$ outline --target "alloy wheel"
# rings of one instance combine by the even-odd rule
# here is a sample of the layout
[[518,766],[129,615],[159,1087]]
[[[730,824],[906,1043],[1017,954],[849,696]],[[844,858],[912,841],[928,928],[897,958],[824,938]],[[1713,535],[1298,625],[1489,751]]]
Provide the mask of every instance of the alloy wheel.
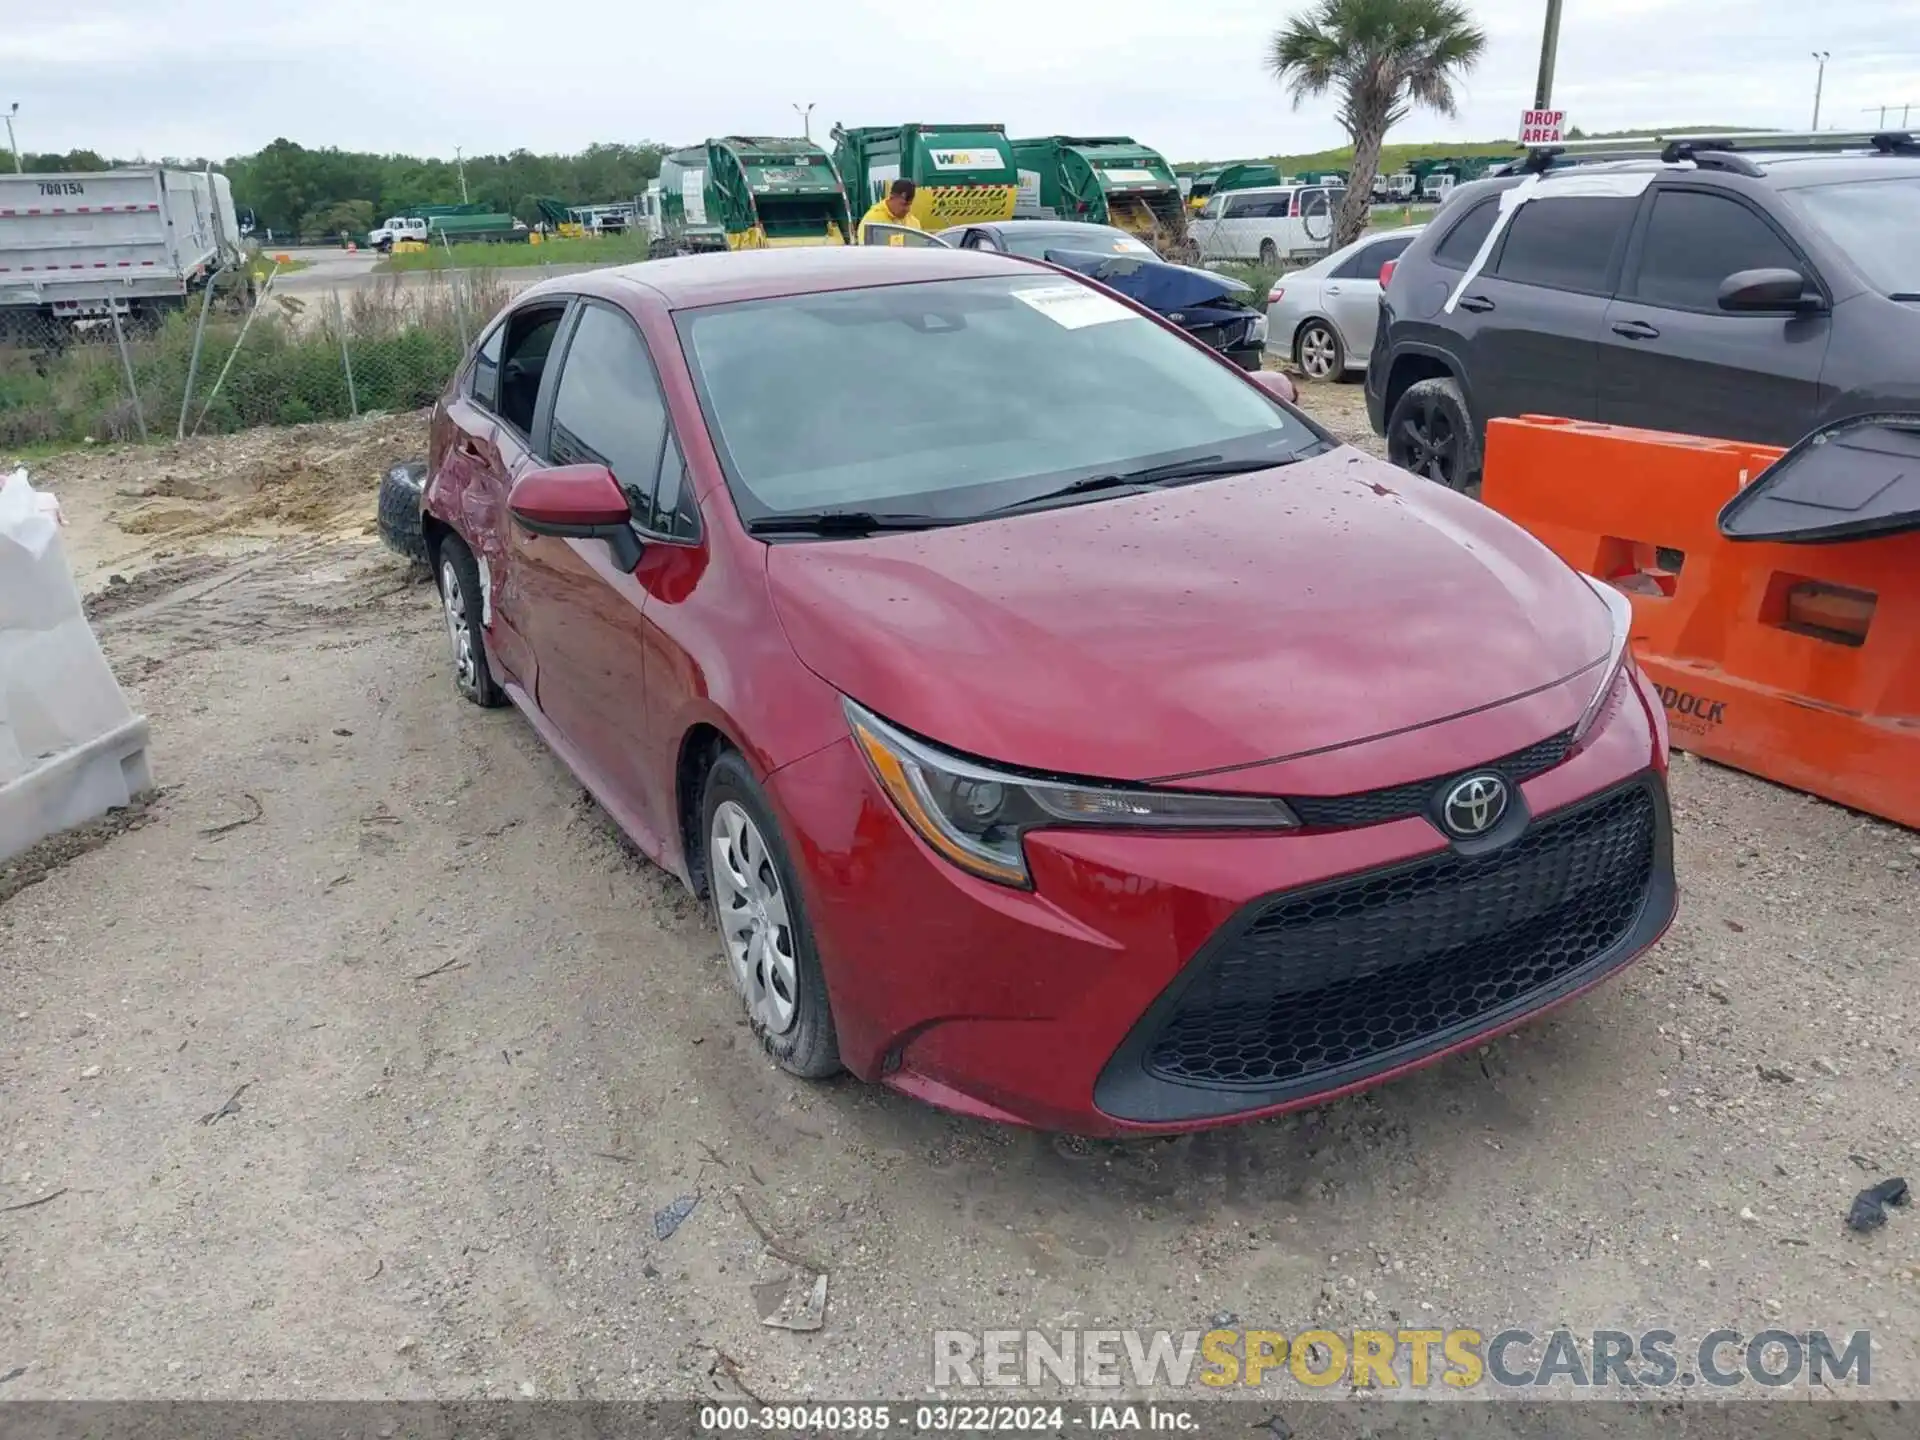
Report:
[[441,563],[441,589],[448,633],[457,682],[462,690],[472,692],[478,685],[478,669],[473,637],[463,590],[456,566],[450,557]]
[[1461,437],[1451,414],[1436,399],[1426,398],[1404,417],[1394,436],[1394,461],[1403,468],[1450,488],[1455,485],[1458,472]]
[[767,1034],[782,1035],[794,1025],[799,999],[799,970],[792,922],[780,877],[762,834],[747,810],[731,799],[715,807],[709,840],[710,868],[717,917],[734,982],[754,1023]]
[[1323,326],[1317,324],[1307,328],[1300,337],[1300,364],[1303,371],[1313,380],[1326,380],[1332,375],[1335,362],[1335,341],[1332,333]]

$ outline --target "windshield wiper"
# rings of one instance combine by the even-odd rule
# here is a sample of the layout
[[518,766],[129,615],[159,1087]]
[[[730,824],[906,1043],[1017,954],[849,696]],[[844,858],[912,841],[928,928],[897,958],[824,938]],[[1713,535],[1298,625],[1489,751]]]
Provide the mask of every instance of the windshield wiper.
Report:
[[927,515],[857,511],[820,511],[759,517],[746,523],[748,530],[755,535],[782,534],[861,535],[885,531],[913,531],[962,523],[954,518]]
[[1229,459],[1217,454],[1148,467],[1136,471],[1101,474],[1083,477],[1057,489],[1022,499],[988,512],[994,514],[1013,512],[1038,504],[1093,491],[1148,486],[1169,482],[1255,472],[1285,465],[1303,456],[1297,452],[1277,458],[1251,458]]

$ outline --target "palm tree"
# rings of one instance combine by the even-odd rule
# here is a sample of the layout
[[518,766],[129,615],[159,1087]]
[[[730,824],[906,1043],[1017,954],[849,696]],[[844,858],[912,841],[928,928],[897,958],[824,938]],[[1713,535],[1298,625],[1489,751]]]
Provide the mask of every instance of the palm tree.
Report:
[[1487,38],[1457,0],[1319,0],[1273,35],[1268,64],[1275,79],[1289,88],[1296,109],[1304,99],[1335,93],[1341,102],[1337,117],[1351,139],[1354,150],[1347,189],[1336,222],[1333,244],[1337,248],[1357,239],[1362,232],[1385,134],[1419,104],[1448,117],[1456,112],[1454,85],[1481,57]]

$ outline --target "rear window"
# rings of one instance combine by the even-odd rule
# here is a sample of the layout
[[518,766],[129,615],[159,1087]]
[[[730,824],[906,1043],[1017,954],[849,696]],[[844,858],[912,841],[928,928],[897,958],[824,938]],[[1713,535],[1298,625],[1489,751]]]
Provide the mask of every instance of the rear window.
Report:
[[1610,293],[1610,266],[1616,249],[1639,204],[1638,197],[1581,196],[1530,201],[1519,206],[1509,221],[1492,273],[1505,281],[1592,294]]
[[1096,474],[1200,454],[1280,463],[1319,438],[1304,422],[1216,359],[1090,286],[1060,275],[1038,273],[897,285],[745,302],[682,313],[677,323],[734,497],[746,518],[845,507],[966,518],[1033,492],[1035,480]]
[[1001,242],[1009,253],[1030,258],[1044,258],[1048,251],[1070,251],[1154,255],[1152,248],[1124,231],[1095,226],[1086,226],[1035,231],[1011,229],[1001,231]]
[[1815,186],[1783,192],[1796,210],[1826,233],[1835,245],[1851,258],[1871,285],[1885,294],[1906,299],[1920,298],[1920,177],[1907,177]]
[[1471,264],[1498,217],[1498,195],[1488,197],[1474,204],[1444,236],[1433,252],[1433,263],[1451,268],[1464,269]]

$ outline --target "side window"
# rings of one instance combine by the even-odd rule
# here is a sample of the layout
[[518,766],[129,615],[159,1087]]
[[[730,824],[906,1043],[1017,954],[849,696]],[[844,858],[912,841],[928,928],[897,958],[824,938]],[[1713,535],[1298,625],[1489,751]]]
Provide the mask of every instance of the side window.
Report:
[[1221,195],[1214,195],[1208,197],[1204,203],[1202,211],[1202,218],[1217,219],[1222,217],[1225,197]]
[[627,495],[635,517],[645,523],[650,515],[666,420],[665,404],[643,339],[630,320],[601,304],[585,304],[567,349],[554,402],[548,453],[554,464],[600,463],[606,465]]
[[1268,213],[1266,207],[1267,197],[1255,194],[1239,193],[1226,196],[1225,217],[1230,218],[1243,219],[1260,217]]
[[1389,261],[1398,259],[1413,237],[1396,237],[1368,245],[1357,251],[1338,267],[1331,278],[1377,280],[1381,268]]
[[1511,217],[1490,273],[1512,282],[1591,294],[1609,294],[1609,269],[1614,251],[1638,207],[1638,197],[1572,197],[1535,200],[1522,204]]
[[490,412],[498,409],[498,381],[500,360],[506,334],[507,326],[503,323],[495,328],[480,346],[468,378],[467,394],[478,405]]
[[1743,269],[1783,267],[1804,270],[1804,265],[1767,223],[1741,203],[1722,196],[1692,191],[1657,191],[1645,233],[1633,294],[1645,303],[1673,308],[1718,311],[1718,286],[1729,275]]
[[494,412],[524,436],[531,436],[535,411],[546,363],[566,310],[564,305],[535,305],[511,315],[501,330],[505,337],[497,382],[498,402]]
[[1455,269],[1464,269],[1471,264],[1498,217],[1498,196],[1490,196],[1473,205],[1452,226],[1431,254],[1434,264]]

